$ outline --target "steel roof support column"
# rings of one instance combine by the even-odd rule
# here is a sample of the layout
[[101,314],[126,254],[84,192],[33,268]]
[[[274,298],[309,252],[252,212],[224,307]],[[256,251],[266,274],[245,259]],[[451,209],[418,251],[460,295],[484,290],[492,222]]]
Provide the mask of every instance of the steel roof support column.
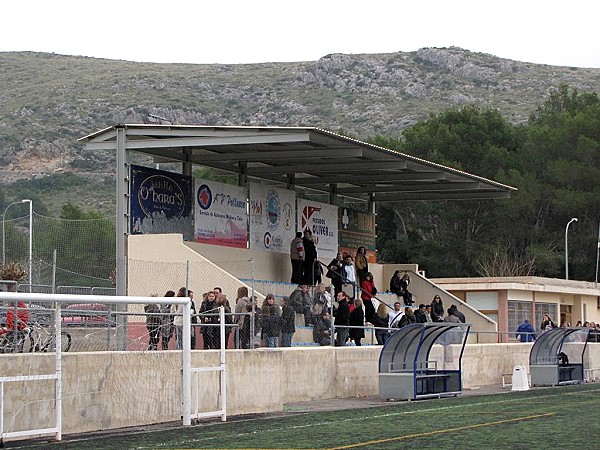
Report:
[[[129,231],[129,168],[126,150],[126,131],[124,127],[120,127],[115,131],[117,132],[116,141],[117,176],[116,181],[117,199],[116,210],[117,213],[116,222],[116,295],[123,296],[127,295],[127,238]],[[117,349],[122,350],[126,350],[127,335],[127,316],[120,314],[116,318],[116,335]],[[115,307],[117,312],[125,312],[127,308],[127,304],[119,304]]]
[[330,184],[329,201],[330,204],[335,205],[337,204],[337,188],[338,188],[337,184]]
[[[184,176],[193,177],[193,163],[191,162],[192,156],[192,149],[186,146],[183,150],[184,161],[182,163],[182,173]],[[194,207],[191,210],[192,217],[188,222],[186,229],[186,233],[184,236],[184,240],[192,241],[194,240],[193,217],[193,213]],[[195,198],[194,186],[192,182],[192,200],[194,206]]]

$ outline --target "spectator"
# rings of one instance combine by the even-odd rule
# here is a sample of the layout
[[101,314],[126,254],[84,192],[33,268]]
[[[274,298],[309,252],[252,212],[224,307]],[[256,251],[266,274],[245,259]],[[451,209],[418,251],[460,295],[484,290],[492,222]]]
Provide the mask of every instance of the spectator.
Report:
[[[312,232],[307,228],[304,232],[303,243],[304,249],[303,280],[305,284],[313,286],[317,277],[317,274],[315,270],[315,262],[317,259],[317,251],[315,243],[313,237]],[[318,262],[317,265],[318,268]]]
[[397,294],[398,300],[403,297],[404,304],[408,306],[412,305],[414,302],[412,298],[412,293],[408,289],[411,280],[409,275],[406,271],[402,274],[400,270],[396,270],[390,281],[390,292]]
[[416,316],[415,315],[411,307],[407,305],[404,309],[404,314],[401,318],[398,324],[398,327],[401,328],[403,327],[417,322]]
[[216,349],[220,348],[220,329],[214,325],[219,325],[218,309],[218,305],[215,293],[214,291],[210,291],[205,294],[205,298],[200,307],[200,315],[202,324],[205,324],[201,328],[203,339],[203,349]]
[[[275,298],[273,294],[267,294],[261,306],[261,310],[264,316],[265,313],[270,314],[270,306],[275,306],[276,314],[280,317],[281,313],[279,306],[275,304]],[[264,325],[261,330],[261,342],[264,342],[264,346],[268,346],[267,338]],[[261,321],[262,324],[262,318]]]
[[444,317],[444,322],[453,323],[460,323],[460,319],[454,314],[456,311],[455,309],[452,309],[452,307],[450,307],[447,312],[447,314],[445,318]]
[[[231,308],[228,300],[226,294],[217,294],[217,288],[212,292],[215,292],[217,303],[217,307],[223,307],[225,314],[225,348],[228,348],[229,339],[232,329],[230,325],[234,322],[233,320]],[[218,329],[218,345],[217,349],[221,347],[220,336],[220,330]],[[217,318],[220,324],[220,317]]]
[[362,286],[362,281],[366,278],[368,271],[368,263],[365,246],[358,246],[356,255],[354,263],[356,268],[356,273],[358,280],[358,284]]
[[321,346],[326,346],[331,345],[331,318],[330,314],[327,310],[323,310],[320,316],[318,316],[315,320],[313,331],[313,341]]
[[[146,327],[148,331],[149,335],[149,341],[148,350],[157,350],[160,332],[161,323],[160,310],[160,305],[155,303],[144,305],[144,311],[146,315]],[[158,293],[153,293],[149,296],[154,297],[158,297]]]
[[350,338],[354,341],[356,346],[361,346],[361,339],[365,337],[364,326],[364,313],[362,300],[359,298],[357,298],[354,303],[354,308],[350,314],[349,325],[358,327],[362,328],[350,328],[349,333]]
[[442,299],[439,295],[434,295],[431,305],[431,315],[433,322],[439,322],[444,321],[444,307]]
[[337,294],[342,291],[343,279],[342,273],[343,265],[343,257],[341,252],[338,252],[336,257],[330,262],[328,266],[328,270],[326,276],[331,279],[331,281],[334,287],[334,295],[337,299]]
[[432,307],[430,304],[426,304],[428,305],[425,305],[425,312],[426,322],[430,323],[434,321],[433,319],[432,312]]
[[349,325],[350,313],[350,309],[348,303],[348,298],[346,293],[343,291],[337,294],[338,307],[335,313],[336,338],[335,345],[338,346],[344,346],[348,338],[349,333],[349,329],[346,327]]
[[8,305],[6,313],[5,327],[0,327],[0,336],[9,333],[14,332],[16,326],[18,334],[22,336],[22,332],[27,326],[29,319],[29,311],[27,305],[22,301],[17,301],[16,321],[15,318],[15,313],[14,302],[10,301]]
[[302,232],[296,232],[295,238],[291,241],[290,246],[290,254],[292,270],[291,282],[295,284],[300,284],[303,280],[304,247],[302,236]]
[[530,319],[525,318],[523,322],[519,325],[516,331],[516,339],[520,339],[521,342],[530,342],[535,340],[536,336],[535,331],[529,320]]
[[416,318],[416,322],[419,323],[425,323],[427,322],[426,309],[426,305],[422,304],[420,304],[418,309],[414,314]]
[[289,297],[284,296],[282,300],[282,314],[281,337],[281,343],[282,347],[291,347],[292,339],[295,332],[295,314],[293,309],[290,304]]
[[384,345],[389,335],[389,331],[386,329],[389,325],[389,315],[387,311],[387,306],[382,302],[379,303],[376,314],[373,315],[371,322],[376,329],[375,331],[375,335],[378,345]]
[[323,310],[327,308],[328,300],[326,293],[326,288],[323,283],[319,283],[316,287],[311,308],[311,322],[314,322],[314,318],[321,316]]
[[[163,304],[161,307],[161,342],[162,350],[168,350],[170,340],[172,336],[174,331],[173,318],[173,309],[172,304]],[[170,290],[165,293],[164,297],[166,298],[175,297],[175,291]]]
[[197,312],[196,307],[194,300],[194,294],[192,290],[188,290],[188,296],[190,297],[191,301],[190,309],[191,313],[191,340],[190,342],[191,346],[191,350],[196,349],[196,333],[197,327],[195,326],[198,322]]
[[[183,347],[182,341],[183,342],[183,304],[177,304],[175,310],[175,314],[173,320],[173,324],[175,328],[176,348],[177,350],[181,350]],[[185,297],[189,295],[187,290],[185,287],[181,287],[178,291],[176,297]]]
[[[246,305],[246,314],[243,318],[243,322],[241,332],[241,348],[248,349],[259,347],[259,340],[261,329],[261,309],[256,304],[256,298],[254,297],[252,301]],[[254,331],[254,335],[252,335],[252,325],[251,320],[253,320]],[[254,312],[252,311],[254,306]]]
[[452,310],[452,314],[456,317],[458,318],[461,323],[466,323],[466,319],[463,313],[458,310],[456,304],[455,306],[454,304],[450,306],[449,311]]
[[289,296],[290,304],[296,313],[304,315],[305,326],[311,325],[311,311],[312,299],[308,287],[305,283],[297,287]]
[[375,313],[375,310],[372,299],[377,294],[377,290],[375,284],[373,280],[373,276],[371,272],[367,272],[362,281],[361,286],[361,298],[363,302],[365,309],[365,320],[368,322],[372,322],[372,318]]
[[354,299],[355,295],[356,277],[355,266],[354,268],[352,256],[348,254],[344,255],[344,260],[342,270],[342,289],[347,295],[350,299]]
[[274,304],[269,304],[262,309],[262,328],[265,338],[267,347],[272,348],[277,347],[280,333],[281,333],[282,323],[281,317],[278,313],[278,306]]
[[392,330],[393,329],[398,328],[398,326],[399,322],[404,314],[404,312],[401,307],[401,303],[399,302],[395,302],[394,305],[394,311],[390,314],[389,315],[389,327],[391,332]]
[[543,314],[543,319],[541,323],[541,330],[542,332],[555,328],[555,324],[554,323],[548,314]]
[[237,289],[235,312],[235,320],[238,326],[238,333],[237,331],[238,338],[237,347],[242,348],[242,330],[247,310],[247,306],[250,302],[248,296],[248,289],[246,286],[242,286]]

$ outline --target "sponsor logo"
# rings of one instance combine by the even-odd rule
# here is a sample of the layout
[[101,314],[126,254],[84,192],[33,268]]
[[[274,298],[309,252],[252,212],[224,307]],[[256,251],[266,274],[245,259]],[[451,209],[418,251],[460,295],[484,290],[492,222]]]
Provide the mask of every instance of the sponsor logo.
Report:
[[157,213],[162,213],[167,218],[178,218],[183,215],[185,206],[185,196],[183,190],[174,180],[167,176],[163,175],[151,175],[143,180],[140,184],[138,189],[137,196],[138,202],[143,213],[148,217],[152,217]]
[[267,195],[266,200],[267,226],[272,230],[276,230],[278,228],[281,216],[281,210],[279,197],[275,191],[271,190]]
[[263,238],[263,242],[266,249],[270,248],[272,243],[272,237],[270,233],[268,232],[266,232]]
[[209,186],[203,183],[197,190],[197,203],[203,210],[207,210],[211,205],[213,201],[213,197],[212,192]]

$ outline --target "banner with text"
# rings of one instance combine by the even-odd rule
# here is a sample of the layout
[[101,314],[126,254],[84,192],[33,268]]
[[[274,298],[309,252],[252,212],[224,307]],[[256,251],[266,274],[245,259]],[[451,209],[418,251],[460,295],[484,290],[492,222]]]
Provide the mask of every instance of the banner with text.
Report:
[[338,251],[338,206],[302,199],[297,199],[297,209],[299,229],[301,231],[308,229],[312,230],[313,235],[317,242],[318,259],[328,264],[327,259],[334,258]]
[[289,245],[295,236],[295,192],[290,190],[282,189],[251,183],[250,188],[250,221],[249,225],[250,249],[257,249],[280,253],[289,253]]
[[180,174],[134,165],[130,165],[130,234],[182,233],[187,240],[191,237],[192,223],[191,211],[192,201],[192,190],[193,182],[192,178]]
[[246,188],[207,180],[196,179],[195,184],[195,241],[210,244],[243,248],[247,248],[247,203]]

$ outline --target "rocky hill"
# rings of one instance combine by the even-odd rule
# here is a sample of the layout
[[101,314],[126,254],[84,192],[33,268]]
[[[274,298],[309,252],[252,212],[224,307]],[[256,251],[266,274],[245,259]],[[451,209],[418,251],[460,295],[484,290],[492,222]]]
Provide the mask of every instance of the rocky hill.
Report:
[[115,123],[148,123],[154,114],[176,124],[318,126],[334,131],[341,131],[361,139],[378,134],[397,135],[405,128],[445,108],[467,104],[496,108],[510,121],[521,124],[546,98],[549,90],[563,84],[584,92],[600,92],[600,70],[530,64],[455,48],[424,48],[411,53],[344,55],[332,54],[311,62],[228,65],[154,64],[24,52],[0,53],[0,184],[6,185],[20,178],[32,178],[58,172],[84,172],[91,176],[105,176],[114,173],[113,154],[86,153],[77,142],[78,138]]

